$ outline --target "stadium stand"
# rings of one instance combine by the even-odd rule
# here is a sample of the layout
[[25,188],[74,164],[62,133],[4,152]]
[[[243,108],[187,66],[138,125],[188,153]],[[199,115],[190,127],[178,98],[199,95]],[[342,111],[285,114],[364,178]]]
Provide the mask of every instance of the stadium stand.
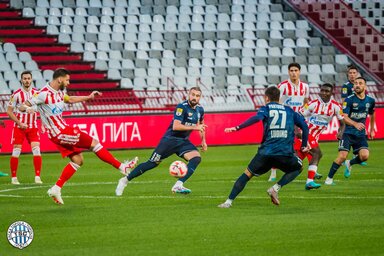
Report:
[[[155,104],[167,110],[163,94],[170,87],[182,91],[187,87],[198,84],[211,92],[205,103],[214,110],[224,111],[229,102],[233,110],[251,110],[255,101],[254,92],[286,78],[286,65],[294,61],[302,65],[302,76],[315,92],[319,83],[328,82],[340,85],[346,81],[345,71],[347,65],[356,62],[333,45],[331,41],[321,33],[309,22],[293,10],[306,1],[291,1],[293,8],[283,1],[259,0],[212,1],[208,0],[142,1],[76,1],[56,0],[52,1],[4,0],[0,2],[0,35],[5,42],[0,52],[1,74],[6,84],[0,93],[10,93],[16,85],[18,72],[27,66],[32,67],[37,74],[34,78],[38,87],[50,79],[49,72],[62,65],[72,71],[72,90],[91,90],[95,89],[112,90],[134,90],[139,100],[148,96],[148,91],[157,96],[136,102],[140,107],[132,108],[141,112],[144,108],[153,111]],[[369,57],[372,63],[363,73],[369,76],[369,71],[382,70],[381,60],[384,50],[378,45]],[[230,94],[235,85],[242,96]],[[355,48],[360,47],[361,37],[356,37]],[[262,104],[262,98],[256,96],[258,105]],[[367,38],[374,40],[380,38],[373,35]],[[342,9],[337,15],[346,15]],[[111,93],[111,99],[120,95]],[[335,20],[337,16],[325,20]]]

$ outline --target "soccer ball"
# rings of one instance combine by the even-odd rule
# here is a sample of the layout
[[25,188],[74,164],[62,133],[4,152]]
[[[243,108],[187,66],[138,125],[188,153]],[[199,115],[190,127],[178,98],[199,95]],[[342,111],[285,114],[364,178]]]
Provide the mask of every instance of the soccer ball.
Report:
[[170,166],[169,167],[169,171],[170,175],[176,178],[180,178],[185,176],[187,173],[188,169],[186,164],[182,161],[178,161],[180,160],[172,162]]

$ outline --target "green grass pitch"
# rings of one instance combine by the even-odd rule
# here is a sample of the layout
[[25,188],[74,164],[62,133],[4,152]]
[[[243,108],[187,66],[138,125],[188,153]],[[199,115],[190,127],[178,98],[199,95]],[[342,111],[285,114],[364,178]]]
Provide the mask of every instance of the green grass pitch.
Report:
[[[114,191],[121,174],[112,167],[100,161],[91,153],[84,153],[85,163],[66,185],[62,191],[65,205],[57,206],[46,194],[47,189],[55,183],[68,159],[63,159],[57,154],[43,154],[42,186],[33,184],[34,175],[31,155],[21,155],[18,176],[22,184],[18,186],[11,185],[9,177],[0,177],[0,255],[286,255],[383,255],[384,219],[384,180],[383,155],[384,141],[370,141],[371,156],[366,167],[354,166],[350,179],[343,178],[344,168],[340,168],[335,177],[336,186],[323,186],[315,191],[304,191],[307,162],[303,173],[292,183],[280,190],[281,205],[277,207],[271,203],[266,191],[271,185],[268,179],[269,174],[251,180],[230,209],[221,209],[216,206],[225,200],[238,176],[242,173],[257,149],[257,145],[218,147],[210,147],[207,152],[202,154],[202,164],[185,186],[193,190],[191,195],[172,195],[171,188],[176,180],[168,174],[168,165],[178,157],[172,156],[157,168],[136,179],[128,185],[123,196],[119,198],[114,196]],[[10,224],[19,220],[27,221],[33,228],[35,237],[31,245],[22,251],[11,246],[7,241],[6,232]],[[321,143],[324,155],[318,171],[325,177],[333,160],[337,154],[337,143]],[[153,150],[127,150],[112,152],[120,160],[131,158],[136,155],[144,162]],[[9,155],[0,157],[0,170],[9,170]]]

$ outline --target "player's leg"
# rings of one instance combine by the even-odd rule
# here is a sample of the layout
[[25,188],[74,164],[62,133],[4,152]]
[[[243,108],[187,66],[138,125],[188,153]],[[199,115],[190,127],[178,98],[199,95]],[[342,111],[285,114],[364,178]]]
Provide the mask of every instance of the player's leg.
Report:
[[64,203],[61,196],[61,190],[64,185],[73,175],[81,166],[83,163],[83,157],[81,153],[74,153],[74,154],[67,156],[70,158],[71,162],[68,163],[64,168],[60,176],[55,185],[48,190],[48,195],[53,198],[54,201],[59,204],[64,204]]
[[35,173],[35,183],[39,184],[43,184],[40,177],[42,165],[42,159],[40,151],[40,137],[39,133],[38,128],[32,128],[26,130],[25,134],[29,144],[31,145],[31,147],[33,155],[33,162]]
[[185,187],[184,188],[184,183],[191,177],[197,168],[201,161],[201,156],[199,152],[195,146],[188,140],[189,141],[183,141],[177,149],[177,155],[184,158],[188,163],[187,165],[188,169],[187,174],[183,177],[178,179],[174,185],[171,190],[174,193],[188,194],[191,193],[191,190]]
[[335,174],[347,157],[351,146],[353,142],[353,140],[349,134],[348,134],[343,133],[343,137],[339,142],[338,150],[339,150],[337,158],[334,160],[331,166],[327,177],[324,183],[327,185],[335,185],[334,181],[333,183],[333,178]]
[[278,182],[268,189],[267,192],[270,197],[273,204],[277,205],[281,204],[278,198],[278,193],[281,188],[286,185],[293,181],[301,172],[302,170],[302,160],[295,156],[291,157],[285,157],[279,156],[272,159],[276,166],[280,169],[285,173]]
[[140,164],[125,177],[121,178],[119,181],[115,191],[116,196],[120,196],[123,194],[124,190],[127,185],[129,181],[140,176],[146,172],[158,166],[162,160],[166,158],[175,153],[175,149],[177,146],[177,142],[166,138],[163,138],[153,152],[149,160],[145,162]]
[[305,188],[307,190],[320,188],[322,186],[321,185],[314,182],[314,179],[317,172],[318,164],[322,156],[322,153],[319,147],[317,146],[318,147],[311,148],[310,153],[312,153],[307,155],[311,155],[311,159],[309,163],[308,170],[308,174],[306,183]]
[[360,148],[356,149],[358,150],[354,150],[354,153],[356,153],[356,157],[351,160],[346,160],[345,163],[345,167],[344,176],[345,178],[349,178],[351,174],[352,169],[352,165],[359,164],[360,164],[363,162],[368,160],[369,155],[369,151],[367,147],[364,147]]
[[232,203],[238,195],[245,187],[250,179],[254,176],[259,176],[266,173],[271,167],[271,165],[272,161],[268,161],[270,160],[264,156],[262,156],[258,154],[256,154],[252,159],[243,174],[241,174],[234,184],[232,189],[226,201],[218,206],[218,207],[223,208],[228,208],[232,206]]
[[14,127],[12,133],[11,139],[11,143],[13,146],[12,154],[10,159],[11,179],[11,183],[15,185],[19,185],[20,183],[17,178],[17,173],[19,161],[19,155],[20,157],[23,141],[24,143],[25,136],[24,132],[19,128],[18,127]]
[[273,168],[272,166],[270,176],[268,180],[269,181],[273,182],[276,181],[277,174],[277,170],[274,166]]

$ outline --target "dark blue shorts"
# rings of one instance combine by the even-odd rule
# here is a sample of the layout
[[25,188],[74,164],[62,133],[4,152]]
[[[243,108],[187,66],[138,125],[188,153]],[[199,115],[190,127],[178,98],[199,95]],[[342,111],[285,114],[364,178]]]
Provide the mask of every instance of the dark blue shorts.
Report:
[[287,173],[303,169],[302,168],[302,161],[296,156],[276,156],[264,155],[256,154],[254,158],[251,161],[248,166],[248,170],[255,176],[259,176],[269,171],[272,167],[277,168],[281,170],[286,173]]
[[348,151],[349,153],[351,146],[353,150],[353,154],[357,154],[361,149],[368,149],[368,144],[367,137],[365,136],[358,136],[350,134],[346,134],[344,133],[342,138],[343,139],[339,141],[339,145],[338,150],[341,151]]
[[183,157],[184,154],[193,151],[197,151],[197,150],[196,146],[191,143],[188,139],[185,139],[173,137],[163,137],[158,145],[151,155],[150,161],[155,162],[159,162],[164,159],[176,153],[179,157]]

